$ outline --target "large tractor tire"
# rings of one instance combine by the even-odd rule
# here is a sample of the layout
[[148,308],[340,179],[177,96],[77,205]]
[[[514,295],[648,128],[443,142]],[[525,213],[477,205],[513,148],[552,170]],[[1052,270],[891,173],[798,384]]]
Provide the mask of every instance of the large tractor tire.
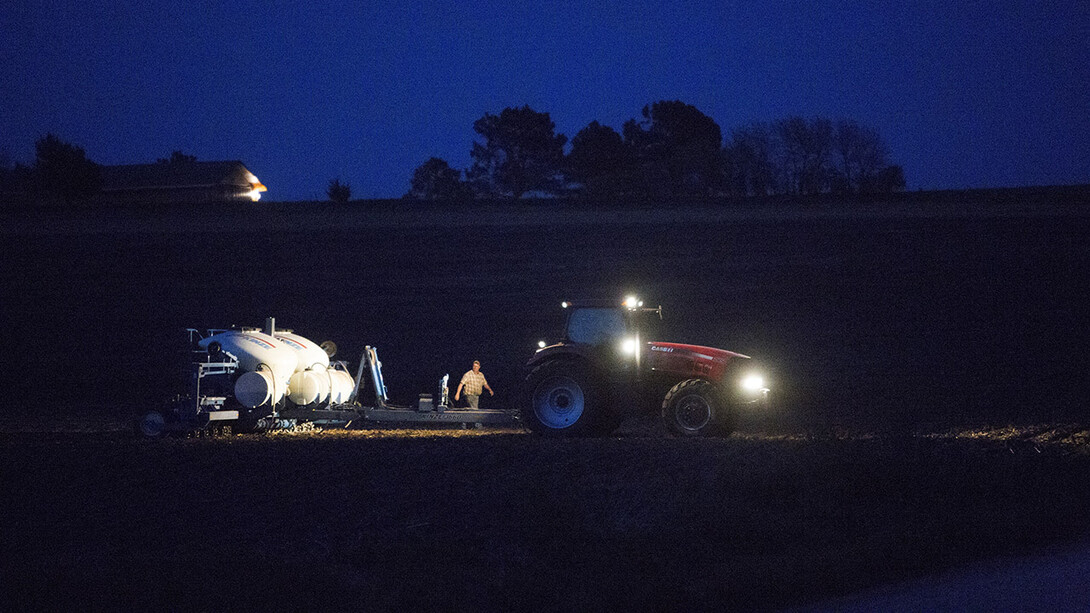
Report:
[[134,428],[137,435],[150,439],[159,438],[163,436],[166,429],[166,423],[162,412],[153,410],[142,414],[135,421]]
[[611,413],[612,409],[608,404],[603,382],[586,364],[576,360],[548,360],[535,367],[526,377],[521,406],[522,420],[535,433],[551,436],[598,436],[607,434],[617,427],[616,421]]
[[727,436],[733,429],[733,416],[727,403],[712,383],[702,379],[688,379],[677,384],[666,394],[662,406],[662,416],[668,431],[675,435],[685,437],[716,436]]

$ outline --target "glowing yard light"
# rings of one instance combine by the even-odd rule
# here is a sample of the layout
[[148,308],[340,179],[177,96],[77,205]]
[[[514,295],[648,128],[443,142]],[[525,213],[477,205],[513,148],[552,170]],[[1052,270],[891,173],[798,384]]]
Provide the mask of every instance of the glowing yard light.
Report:
[[267,191],[267,187],[262,184],[256,176],[249,172],[246,175],[246,180],[250,185],[251,190],[244,195],[248,197],[255,202],[260,200],[260,193]]
[[537,344],[538,347],[541,348],[545,348],[547,345],[545,341],[543,340],[539,340]]
[[623,303],[624,306],[630,309],[634,309],[642,306],[642,301],[639,301],[637,297],[632,295],[626,297]]

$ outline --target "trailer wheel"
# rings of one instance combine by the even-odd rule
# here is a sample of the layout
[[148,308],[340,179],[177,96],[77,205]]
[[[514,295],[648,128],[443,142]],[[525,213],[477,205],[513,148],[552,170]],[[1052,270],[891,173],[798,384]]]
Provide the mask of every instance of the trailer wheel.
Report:
[[138,434],[148,438],[157,438],[162,436],[165,430],[165,420],[161,412],[157,411],[149,411],[140,417],[136,423],[136,430]]
[[555,436],[607,435],[613,421],[607,413],[610,409],[604,399],[601,381],[585,364],[572,360],[550,360],[539,365],[526,377],[521,409],[522,418],[531,430],[540,434]]
[[732,429],[730,421],[731,417],[728,407],[712,383],[702,379],[689,379],[676,384],[665,396],[662,406],[662,416],[668,430],[673,434],[685,437],[712,436],[726,436]]

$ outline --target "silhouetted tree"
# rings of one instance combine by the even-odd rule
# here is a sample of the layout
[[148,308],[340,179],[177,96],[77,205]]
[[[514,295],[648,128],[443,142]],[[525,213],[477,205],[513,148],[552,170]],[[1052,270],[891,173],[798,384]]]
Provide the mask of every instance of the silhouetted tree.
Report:
[[589,197],[598,198],[612,198],[620,195],[631,188],[634,173],[633,159],[620,134],[611,128],[592,121],[573,138],[571,150],[567,157],[567,168],[570,179],[582,185],[582,192]]
[[876,176],[873,191],[877,193],[886,193],[899,192],[905,190],[906,184],[903,169],[900,165],[889,165],[879,171]]
[[834,148],[837,161],[838,182],[833,191],[846,192],[859,192],[882,191],[878,187],[878,175],[889,165],[887,148],[876,130],[863,126],[852,120],[839,120],[836,125],[836,132],[834,138]]
[[329,183],[327,190],[327,195],[330,201],[339,204],[347,203],[351,197],[351,189],[350,184],[340,182],[339,178],[333,178]]
[[709,195],[719,188],[720,179],[722,135],[719,126],[710,118],[691,105],[676,100],[656,102],[642,109],[643,121],[629,120],[623,126],[624,141],[632,150],[649,193],[656,196]]
[[174,150],[169,158],[158,158],[157,163],[163,164],[172,163],[170,164],[187,163],[198,161],[195,155],[188,155],[179,150]]
[[32,174],[29,168],[12,160],[6,153],[0,153],[0,200],[6,204],[10,201],[14,202],[17,196],[21,199],[30,190]]
[[851,120],[793,116],[770,123],[754,123],[731,131],[729,142],[722,143],[722,133],[716,122],[691,105],[676,100],[655,102],[642,108],[642,120],[629,119],[620,133],[593,120],[572,139],[570,153],[563,157],[564,135],[554,135],[555,127],[547,113],[539,113],[528,107],[504,109],[499,115],[484,114],[473,126],[484,142],[473,141],[473,163],[462,183],[459,172],[440,159],[433,157],[416,169],[407,198],[430,199],[448,198],[460,188],[484,196],[508,195],[517,198],[531,191],[559,193],[565,186],[594,199],[638,195],[655,198],[726,195],[735,197],[799,194],[887,192],[905,189],[904,170],[889,163],[888,149],[876,130]]
[[777,144],[773,138],[771,125],[765,123],[753,123],[746,127],[735,129],[732,133],[730,142],[724,149],[723,159],[724,163],[725,190],[727,194],[735,196],[765,196],[775,193],[777,189],[775,178],[778,174],[775,164]]
[[555,134],[555,126],[547,113],[538,113],[526,105],[521,108],[506,108],[498,115],[486,114],[474,123],[474,131],[484,139],[483,143],[474,141],[471,154],[474,161],[466,177],[480,195],[508,195],[516,199],[531,191],[555,192],[560,189],[564,146],[567,139],[563,134]]
[[833,121],[827,118],[817,117],[807,120],[800,117],[790,117],[771,124],[757,123],[733,131],[730,142],[724,149],[724,174],[728,180],[724,192],[731,195],[803,194],[889,191],[899,184],[903,186],[903,171],[890,170],[879,178],[889,165],[887,148],[876,130],[863,126],[852,120]]
[[786,193],[799,194],[816,194],[829,191],[832,180],[833,129],[831,120],[819,117],[808,120],[796,116],[775,122],[775,133],[780,142],[780,159],[778,165],[781,173],[779,181],[786,189]]
[[35,142],[36,158],[33,171],[36,187],[42,194],[61,199],[66,205],[87,198],[101,190],[102,183],[100,167],[95,163],[87,158],[83,149],[63,141],[52,134],[48,134]]
[[415,169],[411,181],[410,190],[404,197],[421,200],[457,200],[466,199],[471,196],[469,188],[462,180],[461,171],[451,168],[445,160],[433,156]]
[[10,193],[14,192],[15,174],[16,166],[10,156],[5,153],[0,152],[0,193]]

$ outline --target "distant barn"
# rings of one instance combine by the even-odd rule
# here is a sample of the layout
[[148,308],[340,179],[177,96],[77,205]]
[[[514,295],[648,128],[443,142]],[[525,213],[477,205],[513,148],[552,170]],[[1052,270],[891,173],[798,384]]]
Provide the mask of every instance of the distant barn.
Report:
[[167,204],[190,203],[197,204],[248,201],[257,201],[266,188],[240,161],[186,161],[149,164],[101,166],[103,183],[102,196],[107,202],[122,204]]

